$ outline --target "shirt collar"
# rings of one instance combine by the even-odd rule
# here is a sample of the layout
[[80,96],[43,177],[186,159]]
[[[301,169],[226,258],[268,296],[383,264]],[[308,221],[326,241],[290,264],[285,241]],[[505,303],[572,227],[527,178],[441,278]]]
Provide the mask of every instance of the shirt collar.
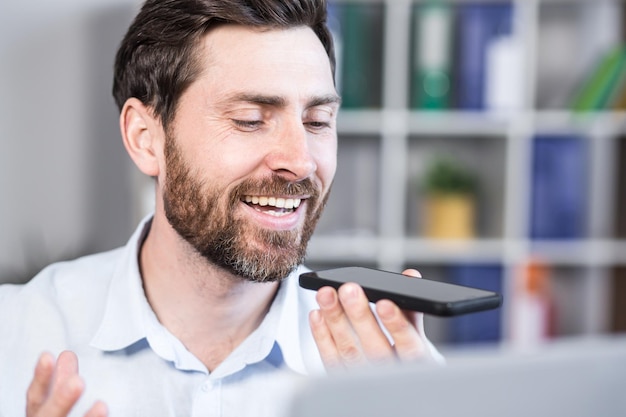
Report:
[[[151,226],[152,214],[142,221],[129,240],[123,251],[122,257],[112,277],[107,296],[105,311],[99,328],[91,342],[92,346],[104,351],[119,351],[148,338],[152,349],[162,357],[175,363],[179,369],[199,369],[199,361],[186,359],[177,354],[183,347],[181,342],[168,332],[158,321],[145,296],[138,261],[139,250]],[[282,282],[267,315],[258,329],[251,336],[258,339],[260,349],[257,355],[246,354],[248,363],[265,359],[274,349],[274,344],[278,345],[286,366],[297,373],[305,375],[312,373],[323,372],[323,366],[308,324],[308,312],[317,307],[313,291],[300,289],[298,285],[299,274],[307,270],[301,266]]]
[[276,342],[281,349],[285,363],[290,369],[303,375],[323,373],[324,367],[311,332],[308,320],[309,312],[317,308],[314,291],[299,288],[298,280],[301,273],[309,270],[301,265],[283,282],[275,299],[272,308],[279,310],[280,317],[276,337]]
[[144,316],[146,311],[152,311],[146,299],[139,270],[138,256],[140,247],[150,228],[152,216],[148,216],[142,221],[129,240],[122,253],[122,257],[115,271],[110,283],[103,317],[99,328],[91,342],[92,346],[105,351],[114,351],[123,349],[146,337],[146,329],[144,323]]
[[158,355],[164,359],[173,363],[176,368],[183,370],[192,370],[206,372],[206,368],[195,356],[188,352],[184,345],[161,324],[146,298],[139,268],[138,256],[141,246],[151,227],[152,214],[143,220],[130,239],[123,251],[123,255],[113,275],[107,296],[105,311],[99,328],[91,342],[93,347],[110,352],[126,349],[142,341],[144,348],[148,346]]

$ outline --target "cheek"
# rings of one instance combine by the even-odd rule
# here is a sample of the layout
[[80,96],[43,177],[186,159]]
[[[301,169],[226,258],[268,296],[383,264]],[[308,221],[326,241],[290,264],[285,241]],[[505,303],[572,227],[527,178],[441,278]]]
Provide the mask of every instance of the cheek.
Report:
[[334,178],[337,166],[337,149],[336,140],[321,144],[316,147],[316,152],[317,174],[321,181],[325,191],[329,188]]
[[233,182],[250,175],[258,166],[261,160],[261,152],[256,151],[250,146],[243,146],[241,147],[226,147],[222,148],[218,147],[210,150],[210,154],[200,162],[205,176],[210,182],[220,182],[225,183],[222,185],[228,185],[227,183]]

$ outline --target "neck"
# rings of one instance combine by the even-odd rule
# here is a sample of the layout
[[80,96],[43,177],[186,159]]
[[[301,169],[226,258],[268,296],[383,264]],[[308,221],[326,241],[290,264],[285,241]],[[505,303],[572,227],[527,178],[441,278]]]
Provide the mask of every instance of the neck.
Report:
[[144,288],[148,301],[161,323],[185,345],[188,350],[201,360],[210,371],[214,369],[249,335],[259,326],[268,310],[278,287],[278,283],[255,283],[244,280],[208,262],[179,237],[166,221],[158,221],[155,215],[151,229],[140,251],[140,263]]

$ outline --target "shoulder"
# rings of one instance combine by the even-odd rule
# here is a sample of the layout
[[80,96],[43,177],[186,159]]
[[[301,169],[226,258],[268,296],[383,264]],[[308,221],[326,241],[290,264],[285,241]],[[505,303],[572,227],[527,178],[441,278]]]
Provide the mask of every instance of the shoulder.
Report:
[[61,306],[68,302],[73,303],[82,300],[87,303],[106,298],[106,292],[114,275],[127,273],[131,270],[138,270],[137,259],[138,248],[151,223],[151,217],[147,216],[139,225],[126,245],[112,250],[85,256],[69,261],[59,262],[52,264],[45,268],[26,284],[18,286],[0,286],[0,300],[20,297],[24,298],[39,297],[57,303]]
[[[27,337],[30,333],[50,336],[48,340],[56,340],[64,344],[72,341],[66,339],[68,334],[84,334],[84,330],[90,327],[99,319],[104,308],[109,285],[114,272],[118,265],[122,250],[118,249],[111,251],[79,258],[75,260],[56,263],[45,268],[26,284],[18,285],[0,285],[0,335],[10,334],[21,337]],[[42,340],[46,337],[35,337]]]
[[54,263],[46,267],[27,283],[20,285],[0,285],[0,299],[9,300],[16,297],[21,298],[35,297],[36,296],[60,302],[68,298],[74,298],[79,295],[86,296],[92,293],[97,292],[108,285],[108,281],[117,265],[122,249],[117,249],[111,251],[90,255],[73,260]]

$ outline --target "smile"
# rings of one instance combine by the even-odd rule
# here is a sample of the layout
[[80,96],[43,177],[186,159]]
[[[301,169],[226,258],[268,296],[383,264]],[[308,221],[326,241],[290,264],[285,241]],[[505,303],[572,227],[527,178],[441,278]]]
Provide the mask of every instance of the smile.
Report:
[[243,198],[244,202],[259,212],[277,217],[283,216],[292,213],[300,206],[302,199],[298,198],[288,198],[268,196],[252,196],[248,195]]

